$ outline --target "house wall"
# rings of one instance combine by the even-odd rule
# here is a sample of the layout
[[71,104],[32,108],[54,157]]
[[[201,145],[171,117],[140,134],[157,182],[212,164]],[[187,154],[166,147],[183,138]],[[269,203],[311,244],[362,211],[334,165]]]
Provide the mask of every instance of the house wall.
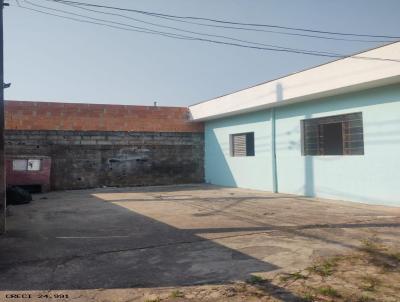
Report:
[[104,186],[132,186],[159,185],[204,182],[204,136],[202,123],[189,123],[187,108],[77,104],[22,102],[6,102],[6,132],[5,136],[6,154],[9,158],[19,155],[47,156],[51,158],[50,186],[55,190],[88,188]]
[[[325,98],[299,104],[276,108],[276,144],[278,191],[282,193],[288,193],[377,204],[400,205],[400,189],[398,182],[400,175],[400,84],[388,86]],[[272,176],[270,126],[270,110],[255,112],[207,122],[205,129],[205,167],[206,181],[217,184],[272,191]],[[328,116],[362,111],[364,131],[364,155],[340,156],[301,156],[301,119]],[[229,156],[229,134],[243,131],[256,131],[256,156],[252,158],[233,158]]]
[[[271,139],[270,112],[265,111],[210,121],[205,123],[205,180],[207,182],[219,185],[257,189],[266,190],[271,190],[272,186],[271,167]],[[255,150],[255,156],[243,157],[230,157],[230,149],[229,134],[254,132]]]

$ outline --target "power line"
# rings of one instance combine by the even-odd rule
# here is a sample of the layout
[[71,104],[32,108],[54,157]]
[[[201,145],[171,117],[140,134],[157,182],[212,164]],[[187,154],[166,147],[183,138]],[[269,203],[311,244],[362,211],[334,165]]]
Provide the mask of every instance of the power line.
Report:
[[[174,38],[178,38],[184,40],[195,40],[216,43],[223,42],[221,41],[216,41],[212,40],[202,39],[195,37],[179,35],[171,33],[157,31],[142,27],[139,27],[124,23],[116,22],[92,17],[80,14],[73,13],[68,11],[51,8],[35,4],[27,0],[21,0],[32,5],[36,6],[50,10],[90,19],[92,20],[110,23],[134,28],[140,30],[131,30],[136,32],[145,33],[159,34],[167,37]],[[276,48],[265,48],[265,50],[279,50],[277,49],[287,50],[293,52],[301,52],[313,54],[325,54],[335,56],[335,57],[341,55],[339,54],[306,50],[302,50],[271,45],[247,41],[236,39],[231,38],[232,40],[236,40],[251,44],[263,45]],[[74,18],[66,17],[61,15],[49,13],[39,10],[26,7],[19,4],[19,7],[41,13],[72,20],[77,21],[83,22],[83,20]],[[85,23],[90,23],[98,25],[102,25],[106,26],[106,24],[97,22],[92,22],[86,20]],[[107,26],[109,27],[119,29],[127,29],[119,26]],[[229,39],[229,37],[220,36]],[[16,0],[18,4],[20,1]],[[227,44],[232,45],[237,46],[234,44]],[[239,46],[239,44],[236,45]],[[245,47],[245,45],[242,46]]]
[[[244,43],[258,45],[280,49],[295,51],[302,51],[312,53],[324,54],[335,55],[341,55],[336,53],[319,51],[299,49],[291,48],[268,44],[249,41],[243,40],[221,35],[217,35],[198,32],[191,31],[169,26],[166,26],[151,22],[149,22],[127,16],[123,15],[110,13],[79,7],[75,5],[65,4],[66,5],[75,7],[83,10],[109,15],[117,16],[122,17],[139,22],[155,26],[172,29],[183,32],[211,37],[221,38]],[[90,17],[85,15],[78,14],[63,10],[51,8],[49,7],[36,4],[28,0],[22,0],[25,2],[33,6],[34,6],[50,10],[87,18],[92,19],[98,21],[113,23],[119,25],[129,26],[131,25],[118,22]],[[192,37],[179,35],[181,37],[190,39],[196,39],[196,37]],[[134,27],[136,28],[143,29],[143,27]]]
[[[138,30],[126,28],[124,27],[111,25],[103,23],[85,20],[80,19],[61,15],[47,12],[32,8],[26,7],[20,4],[19,4],[19,0],[15,0],[18,4],[18,7],[23,9],[32,11],[43,14],[57,17],[78,22],[87,23],[91,24],[104,26],[112,28],[148,34],[160,35],[172,38],[175,38],[185,40],[193,40],[209,42],[220,44],[224,44],[249,48],[261,49],[274,51],[274,50],[278,51],[280,50],[284,51],[285,49],[262,48],[254,47],[243,45],[210,40],[198,38],[193,38],[186,36],[179,36],[162,32],[155,31],[149,30]],[[110,22],[114,23],[116,22],[94,18],[88,17],[81,15],[72,13],[70,14],[77,15],[83,17],[97,20],[101,20],[105,22]],[[117,23],[126,26],[131,26],[123,23]],[[139,26],[134,28],[140,28]],[[61,9],[57,11],[62,11]],[[289,52],[294,52],[293,50]],[[303,54],[308,54],[307,52]],[[64,12],[67,13],[69,12]],[[313,53],[308,53],[311,54]]]
[[[150,15],[151,17],[155,17],[167,20],[189,24],[200,25],[198,26],[217,28],[232,29],[244,31],[250,31],[270,33],[285,35],[305,37],[321,39],[342,41],[353,42],[381,43],[390,42],[392,40],[367,40],[351,39],[332,37],[321,36],[306,34],[285,32],[279,31],[260,29],[249,28],[229,26],[217,25],[213,25],[195,22],[188,21],[155,15]],[[160,26],[163,27],[178,30],[182,30],[177,28],[158,24],[141,20],[124,15],[120,14],[101,11],[87,9],[82,7],[82,5],[73,4],[62,1],[44,0],[44,1],[61,3],[62,4],[67,5],[94,12],[121,17],[156,26]],[[148,14],[144,14],[148,16]]]
[[333,35],[355,36],[359,37],[382,38],[396,39],[400,39],[400,36],[378,35],[339,32],[325,31],[313,29],[300,28],[296,27],[290,27],[275,25],[268,24],[246,23],[236,22],[216,19],[200,17],[171,15],[167,14],[151,12],[147,11],[124,8],[111,6],[107,6],[95,4],[74,1],[64,0],[49,0],[54,2],[74,4],[78,5],[87,6],[117,10],[134,12],[148,15],[168,17],[171,18],[182,19],[199,20],[218,23],[236,25],[259,27],[277,28],[281,29],[297,31],[301,31]]
[[[128,31],[143,33],[147,34],[160,35],[172,38],[187,40],[191,40],[187,38],[182,38],[178,36],[174,36],[166,34],[155,32],[143,30],[138,30],[117,26],[92,21],[84,20],[76,18],[64,16],[43,11],[32,8],[26,7],[20,4],[19,0],[15,0],[17,4],[17,7],[22,9],[31,11],[46,15],[48,15],[56,17],[74,21],[83,23],[87,23],[97,25],[123,30]],[[13,6],[15,5],[10,5]]]
[[[150,16],[172,21],[189,24],[199,25],[199,26],[215,28],[230,29],[245,31],[258,32],[270,33],[283,35],[294,36],[313,38],[328,40],[344,41],[349,42],[377,43],[384,43],[391,42],[394,40],[366,40],[341,38],[335,37],[321,36],[309,34],[295,33],[278,31],[274,30],[269,30],[257,28],[249,28],[233,26],[221,25],[212,24],[208,24],[185,20],[177,19],[155,15],[150,15]],[[45,0],[48,1],[53,1],[51,0]]]
[[361,59],[368,60],[387,61],[396,62],[400,63],[400,60],[384,58],[367,57],[355,56],[350,57],[346,55],[334,54],[329,54],[321,53],[299,50],[292,50],[276,48],[261,47],[221,41],[200,38],[174,34],[147,29],[142,27],[138,27],[122,23],[90,17],[69,12],[64,11],[62,12],[68,13],[82,17],[87,18],[98,20],[105,22],[109,22],[119,24],[125,26],[132,27],[138,29],[131,29],[123,27],[97,22],[68,17],[39,10],[32,8],[25,7],[20,4],[18,0],[15,0],[20,8],[36,12],[61,18],[75,21],[85,23],[89,23],[123,30],[128,31],[138,32],[148,34],[159,35],[171,38],[186,40],[207,42],[215,44],[234,46],[236,47],[245,48],[268,51],[283,52],[294,53],[308,55],[325,57],[334,58],[344,58]]

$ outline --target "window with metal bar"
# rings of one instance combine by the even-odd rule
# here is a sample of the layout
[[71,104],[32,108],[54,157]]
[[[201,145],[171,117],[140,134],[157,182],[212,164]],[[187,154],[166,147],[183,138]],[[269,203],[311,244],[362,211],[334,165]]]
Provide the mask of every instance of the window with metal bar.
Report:
[[302,154],[305,155],[321,156],[326,155],[364,155],[363,120],[361,111],[356,113],[347,114],[318,118],[306,119],[301,121],[302,137]]

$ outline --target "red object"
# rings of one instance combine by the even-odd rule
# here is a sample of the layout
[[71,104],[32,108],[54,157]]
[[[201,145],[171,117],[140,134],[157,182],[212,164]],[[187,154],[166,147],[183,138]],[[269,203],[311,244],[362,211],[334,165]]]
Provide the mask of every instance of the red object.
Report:
[[[51,158],[43,156],[9,156],[5,158],[6,170],[6,183],[7,187],[14,186],[26,186],[27,188],[31,186],[40,186],[42,192],[46,192],[50,190],[50,180]],[[40,163],[38,170],[28,170],[28,166],[26,170],[16,170],[17,163],[16,165],[15,161],[18,161],[20,164],[20,169],[22,165],[25,160],[27,162],[31,160],[38,161],[39,159]]]

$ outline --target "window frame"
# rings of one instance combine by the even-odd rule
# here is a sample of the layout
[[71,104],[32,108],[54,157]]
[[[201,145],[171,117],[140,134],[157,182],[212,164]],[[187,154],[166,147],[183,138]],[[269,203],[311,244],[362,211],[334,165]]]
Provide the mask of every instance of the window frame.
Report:
[[[12,159],[12,171],[19,172],[23,172],[27,171],[28,161],[28,159]],[[22,162],[24,162],[24,167],[23,169],[19,167],[22,167]],[[21,164],[17,164],[18,161]]]
[[[360,155],[365,155],[364,144],[364,138],[363,117],[362,112],[354,112],[350,113],[314,118],[308,118],[300,121],[301,133],[301,152],[302,156],[337,156]],[[324,151],[323,136],[323,132],[321,135],[321,126],[334,123],[341,123],[342,127],[342,154],[328,154]],[[314,145],[314,147],[310,147],[310,145]]]
[[[12,171],[15,172],[37,172],[42,170],[42,161],[41,159],[29,158],[15,158],[13,159],[12,160]],[[25,168],[23,169],[15,169],[16,165],[14,163],[18,161],[20,161],[20,162],[24,161],[25,163]],[[36,162],[36,161],[38,162],[37,169],[34,169],[35,166],[30,167],[29,164],[31,162]]]
[[[255,155],[255,135],[254,131],[250,131],[248,132],[234,133],[229,135],[230,157],[254,157]],[[234,141],[234,137],[237,136],[241,136],[244,135],[245,137],[245,141],[246,155],[235,155]],[[251,136],[252,146],[253,147],[249,148],[249,140],[248,136],[250,135]]]
[[[35,159],[29,158],[27,161],[27,171],[31,172],[40,171],[42,168],[42,160],[40,159]],[[36,163],[37,163],[37,165],[33,164]],[[32,165],[29,164],[32,163]]]

